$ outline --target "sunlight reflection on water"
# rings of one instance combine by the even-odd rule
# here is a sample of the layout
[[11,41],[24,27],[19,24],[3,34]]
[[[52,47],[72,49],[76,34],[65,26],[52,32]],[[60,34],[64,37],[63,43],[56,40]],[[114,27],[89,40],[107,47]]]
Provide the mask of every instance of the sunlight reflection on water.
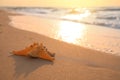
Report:
[[62,16],[62,19],[72,20],[79,21],[90,16],[92,14],[89,9],[83,8],[85,9],[81,10],[75,8],[74,10],[73,8],[73,10],[69,12],[69,14]]
[[57,30],[56,39],[58,39],[66,42],[75,44],[79,44],[79,40],[84,38],[85,31],[85,27],[86,28],[84,24],[77,23],[66,21],[61,21],[59,24],[59,29]]

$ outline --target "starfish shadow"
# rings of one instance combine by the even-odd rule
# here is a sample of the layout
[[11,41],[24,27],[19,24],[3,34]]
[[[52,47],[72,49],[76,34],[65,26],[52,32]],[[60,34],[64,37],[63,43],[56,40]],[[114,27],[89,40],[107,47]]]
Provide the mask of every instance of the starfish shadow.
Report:
[[14,75],[16,79],[20,77],[21,76],[27,77],[28,75],[42,66],[47,65],[53,65],[53,62],[52,62],[45,60],[33,58],[29,58],[28,56],[28,58],[21,56],[11,55],[11,56],[14,60],[15,61],[14,65],[15,67],[15,71]]

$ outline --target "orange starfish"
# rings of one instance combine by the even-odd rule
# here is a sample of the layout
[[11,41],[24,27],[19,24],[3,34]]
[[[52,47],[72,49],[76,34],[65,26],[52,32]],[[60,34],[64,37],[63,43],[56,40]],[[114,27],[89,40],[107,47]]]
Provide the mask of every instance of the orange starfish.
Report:
[[27,56],[39,58],[48,60],[53,61],[54,59],[54,55],[56,54],[53,54],[48,51],[47,50],[45,46],[44,47],[42,43],[39,45],[38,43],[34,43],[28,47],[25,48],[25,49],[18,51],[12,51],[13,54],[23,56]]

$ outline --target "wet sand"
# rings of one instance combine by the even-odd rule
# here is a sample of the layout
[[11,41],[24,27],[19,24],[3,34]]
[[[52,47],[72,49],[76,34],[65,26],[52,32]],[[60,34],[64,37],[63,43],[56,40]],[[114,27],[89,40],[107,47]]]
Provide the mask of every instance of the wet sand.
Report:
[[[13,27],[9,25],[10,20],[8,17],[8,15],[16,15],[3,11],[4,10],[0,10],[0,56],[0,80],[120,80],[120,57],[118,56],[112,55],[97,51],[88,49],[86,48],[70,44],[60,41],[47,37],[41,34],[39,34],[32,32],[27,31],[18,29]],[[47,47],[49,51],[56,53],[54,62],[50,62],[45,60],[39,59],[34,59],[26,57],[12,55],[12,54],[9,53],[13,50],[20,50],[34,42],[38,42],[41,43],[41,42]]]

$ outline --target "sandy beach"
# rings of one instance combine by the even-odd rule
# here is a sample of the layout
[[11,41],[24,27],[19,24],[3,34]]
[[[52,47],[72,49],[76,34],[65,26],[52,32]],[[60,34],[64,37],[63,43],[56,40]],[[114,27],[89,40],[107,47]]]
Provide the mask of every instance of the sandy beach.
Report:
[[[32,32],[27,31],[18,29],[13,27],[9,25],[10,21],[8,15],[10,15],[14,16],[19,14],[14,14],[6,12],[7,11],[0,10],[0,56],[0,80],[120,80],[120,56],[117,56],[93,50],[78,46],[67,43],[50,38],[43,35]],[[56,53],[54,62],[52,62],[40,59],[34,59],[26,57],[20,56],[16,56],[9,53],[13,50],[20,50],[34,42],[38,42],[41,43],[41,42],[47,47],[49,51]],[[44,22],[42,23],[47,23],[48,22]],[[43,26],[42,24],[40,25]]]

